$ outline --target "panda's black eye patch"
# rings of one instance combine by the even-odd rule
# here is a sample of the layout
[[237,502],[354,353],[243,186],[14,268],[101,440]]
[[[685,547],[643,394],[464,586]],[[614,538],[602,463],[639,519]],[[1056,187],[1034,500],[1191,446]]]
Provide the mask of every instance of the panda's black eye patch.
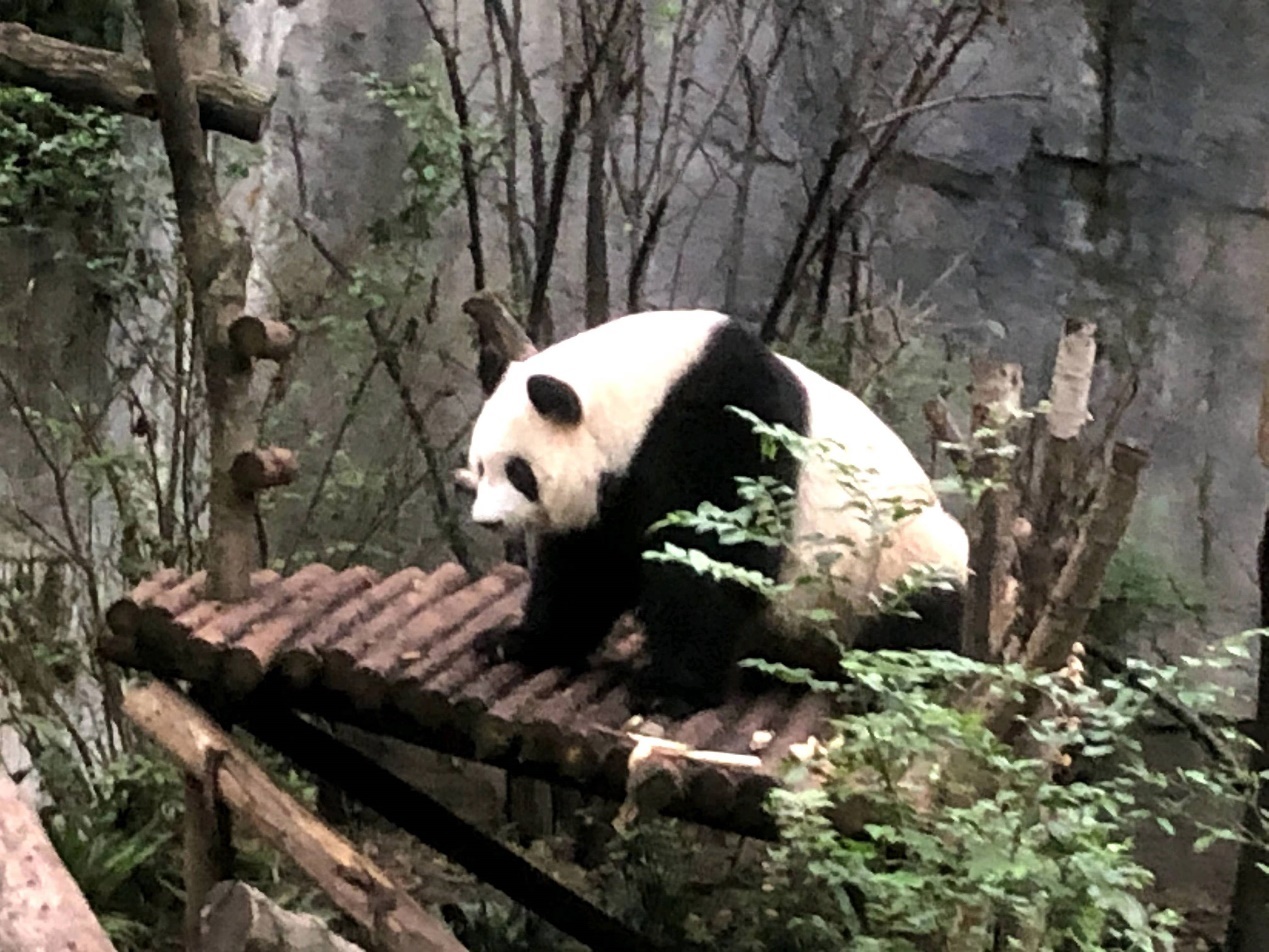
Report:
[[505,471],[507,478],[513,487],[522,495],[531,502],[537,502],[539,498],[539,487],[535,476],[531,467],[523,457],[515,456],[506,462]]

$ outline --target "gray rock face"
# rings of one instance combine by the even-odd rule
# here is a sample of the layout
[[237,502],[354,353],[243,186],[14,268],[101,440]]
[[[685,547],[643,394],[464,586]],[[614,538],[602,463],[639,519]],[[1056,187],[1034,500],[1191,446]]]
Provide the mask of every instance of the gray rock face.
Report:
[[[934,328],[1024,363],[1032,398],[1040,397],[1063,319],[1080,316],[1100,323],[1103,351],[1118,365],[1140,368],[1143,394],[1124,432],[1151,442],[1156,457],[1133,530],[1184,572],[1209,571],[1215,601],[1229,594],[1238,620],[1251,622],[1249,578],[1265,485],[1254,449],[1267,240],[1264,160],[1269,100],[1262,92],[1268,62],[1269,8],[1252,0],[1223,0],[1201,5],[1178,0],[1059,0],[1011,7],[1007,25],[970,46],[948,82],[946,92],[1043,94],[1045,101],[1007,98],[935,109],[915,122],[871,199],[870,214],[885,237],[873,258],[880,277],[919,290],[935,283],[959,254],[966,259],[929,293],[938,308]],[[361,96],[352,72],[367,68],[397,75],[429,47],[415,3],[305,0],[292,6],[240,2],[229,19],[248,64],[247,74],[279,88],[262,174],[266,201],[279,208],[297,200],[291,125],[303,160],[307,210],[335,239],[350,239],[397,194],[401,155],[399,129]],[[698,161],[687,168],[676,221],[652,263],[648,291],[651,304],[719,304],[724,293],[719,262],[726,247],[733,201],[729,190],[705,191],[710,172]],[[760,311],[783,259],[805,167],[761,167],[755,180],[740,286],[749,310]],[[835,103],[808,93],[792,67],[778,81],[764,125],[777,154],[803,155]],[[553,295],[557,320],[567,332],[580,297],[580,202],[569,202]],[[558,15],[552,5],[524,5],[531,66],[549,67],[558,60]],[[484,26],[479,3],[458,4],[467,76],[483,65]],[[696,64],[726,64],[728,40],[718,28],[700,36]],[[455,231],[445,292],[465,294],[460,229]],[[800,55],[822,72],[841,50],[826,46]],[[684,206],[705,202],[685,239]],[[629,256],[614,218],[613,256]],[[577,162],[570,200],[581,195],[583,161]],[[478,100],[489,101],[487,75],[473,87]],[[542,83],[549,118],[559,106]],[[675,241],[689,240],[690,253],[675,256]]]

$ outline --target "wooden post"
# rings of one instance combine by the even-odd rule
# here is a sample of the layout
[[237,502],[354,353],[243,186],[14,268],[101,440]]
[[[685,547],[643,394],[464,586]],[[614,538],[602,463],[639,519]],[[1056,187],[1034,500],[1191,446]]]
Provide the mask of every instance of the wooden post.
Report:
[[1077,465],[1080,453],[1080,436],[1089,417],[1089,395],[1096,357],[1096,324],[1071,320],[1066,325],[1054,365],[1050,389],[1050,409],[1043,430],[1032,428],[1038,444],[1033,450],[1041,457],[1038,478],[1029,493],[1028,511],[1030,534],[1020,553],[1021,574],[1026,586],[1015,630],[1024,635],[1032,630],[1038,621],[1072,544],[1074,531],[1070,500],[1077,489]]
[[[1083,520],[1071,555],[1060,573],[1043,613],[1025,646],[1022,661],[1029,668],[1051,670],[1060,666],[1084,632],[1087,621],[1098,602],[1105,571],[1126,530],[1138,490],[1140,476],[1149,460],[1147,451],[1121,441],[1114,446],[1108,472]],[[1010,698],[990,701],[986,722],[992,730],[1002,737],[1010,735],[1017,718],[1033,707],[1036,698],[1028,697],[1021,700]]]
[[187,900],[184,912],[183,931],[186,950],[193,952],[201,948],[201,913],[206,900],[215,884],[232,877],[233,866],[232,825],[228,807],[219,797],[218,774],[222,754],[209,750],[201,772],[186,772],[184,778],[184,842],[183,875],[187,896],[198,897],[193,901]]
[[[1007,444],[1016,413],[1020,410],[1023,385],[1021,367],[1017,364],[975,360],[972,364],[971,438],[979,441],[982,449],[971,463],[973,477],[992,480],[993,485],[984,489],[967,525],[970,538],[970,575],[962,624],[962,652],[969,657],[984,661],[1003,652],[1003,640],[1012,618],[1017,585],[1011,572],[1014,558],[1013,519],[1016,506],[1016,491],[1011,483],[1009,461],[994,452]],[[991,426],[996,434],[978,437],[979,430]]]
[[[219,62],[219,34],[207,11],[186,3],[185,30],[177,0],[136,0],[146,53],[153,75],[155,106],[172,177],[181,245],[196,319],[204,334],[204,373],[210,422],[209,528],[206,597],[230,602],[243,600],[250,595],[250,575],[265,547],[257,517],[257,491],[289,481],[295,470],[294,459],[284,451],[258,452],[256,414],[251,389],[256,357],[284,359],[294,347],[294,333],[272,321],[254,321],[243,314],[252,251],[242,232],[230,233],[221,219],[213,176],[207,161],[193,66],[209,69]],[[200,915],[212,885],[232,875],[232,838],[229,814],[218,798],[219,753],[209,752],[206,760],[193,765],[185,780],[185,825],[186,947],[192,952],[198,949]]]

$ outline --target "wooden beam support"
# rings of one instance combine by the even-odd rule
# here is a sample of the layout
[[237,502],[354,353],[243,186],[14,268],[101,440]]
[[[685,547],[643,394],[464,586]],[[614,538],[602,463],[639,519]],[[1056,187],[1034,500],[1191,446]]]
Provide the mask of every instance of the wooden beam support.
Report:
[[236,492],[242,496],[249,497],[261,491],[290,484],[298,473],[298,465],[295,455],[291,450],[279,447],[266,447],[240,453],[235,458],[230,468],[230,475]]
[[173,755],[188,772],[199,775],[214,761],[218,793],[232,808],[247,819],[262,838],[293,858],[325,891],[341,909],[374,933],[384,949],[400,952],[466,952],[445,926],[422,909],[406,892],[348,842],[273,783],[265,772],[202,710],[178,692],[158,681],[125,692],[123,710],[144,732]]
[[142,26],[143,44],[153,72],[160,127],[172,179],[181,244],[195,318],[204,336],[204,373],[210,429],[209,523],[207,552],[208,592],[221,601],[241,601],[250,592],[250,574],[258,560],[257,511],[254,498],[236,493],[229,470],[238,454],[256,448],[259,402],[252,394],[253,366],[243,366],[229,345],[228,330],[242,314],[252,256],[250,245],[240,228],[235,233],[221,217],[213,174],[206,155],[205,140],[190,63],[209,56],[207,49],[198,49],[182,30],[177,0],[134,0]]
[[307,771],[327,779],[395,825],[421,840],[574,938],[603,952],[654,952],[660,947],[570,890],[520,856],[355,749],[287,710],[263,707],[243,714],[243,727]]
[[232,818],[226,805],[218,796],[219,751],[209,750],[201,772],[187,771],[184,776],[183,854],[183,877],[186,894],[183,929],[186,952],[201,952],[201,913],[216,883],[233,877],[234,855],[232,840]]
[[[28,26],[13,22],[0,22],[0,83],[35,88],[73,105],[91,105],[152,120],[158,119],[157,99],[150,67],[144,60],[112,51],[70,43],[32,31]],[[221,71],[201,72],[193,78],[202,128],[252,142],[259,141],[274,98],[267,91]]]
[[287,323],[250,316],[242,316],[233,322],[228,329],[229,342],[235,353],[242,360],[262,359],[280,362],[290,357],[296,348],[297,338],[295,329]]
[[0,768],[0,952],[33,952],[37,950],[77,950],[81,952],[116,952],[114,947],[94,915],[78,885],[64,866],[48,838],[36,813],[23,798],[17,786],[4,770]]

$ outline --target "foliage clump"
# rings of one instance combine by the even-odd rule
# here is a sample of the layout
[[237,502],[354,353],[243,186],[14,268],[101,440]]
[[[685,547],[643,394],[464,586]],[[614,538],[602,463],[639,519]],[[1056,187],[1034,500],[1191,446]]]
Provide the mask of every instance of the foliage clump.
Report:
[[[788,764],[785,788],[773,792],[770,805],[781,839],[765,858],[760,902],[735,906],[723,934],[705,924],[719,918],[693,917],[696,934],[680,937],[703,945],[853,952],[1022,949],[1038,952],[1172,949],[1181,917],[1148,901],[1153,875],[1133,853],[1134,835],[1147,822],[1173,835],[1182,823],[1201,832],[1194,848],[1263,837],[1263,821],[1250,830],[1205,815],[1240,816],[1260,780],[1235,754],[1204,767],[1163,771],[1148,765],[1135,732],[1161,692],[1174,691],[1229,752],[1245,752],[1250,742],[1219,716],[1231,701],[1231,689],[1217,687],[1213,673],[1247,657],[1246,641],[1253,631],[1172,666],[1128,661],[1128,676],[1087,683],[1077,656],[1060,672],[1039,672],[1017,665],[976,662],[949,652],[841,651],[838,678],[757,658],[744,663],[786,681],[833,695],[838,703],[828,737],[815,740]],[[672,514],[667,521],[734,542],[765,538],[771,545],[789,543],[787,520],[774,519],[779,487],[762,494],[747,493],[732,513],[713,506]],[[684,564],[770,595],[775,583],[695,551],[667,546],[647,557]],[[1007,741],[992,731],[983,712],[996,700],[1025,696],[1039,699],[1035,714]],[[768,449],[774,441],[803,457],[820,449],[797,434],[753,421]],[[860,518],[878,524],[876,501],[860,505]]]
[[0,86],[0,225],[36,225],[41,217],[61,214],[90,215],[102,211],[110,195],[122,125],[121,118],[94,107],[75,109],[62,105],[45,93],[27,88]]

